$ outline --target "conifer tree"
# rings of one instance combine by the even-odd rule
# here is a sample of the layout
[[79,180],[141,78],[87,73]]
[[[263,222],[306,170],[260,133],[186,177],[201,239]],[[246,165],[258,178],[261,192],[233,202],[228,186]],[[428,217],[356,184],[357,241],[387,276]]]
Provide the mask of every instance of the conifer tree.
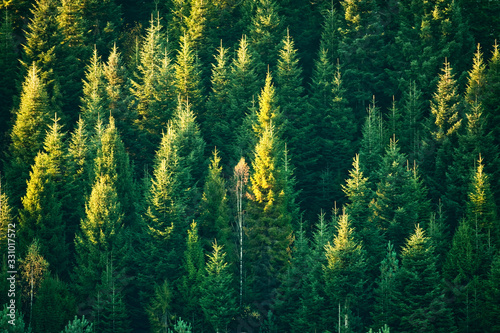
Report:
[[[340,218],[333,244],[329,242],[325,247],[325,254],[327,262],[323,267],[325,283],[329,299],[327,300],[330,311],[330,325],[333,326],[335,322],[333,319],[338,318],[338,328],[339,332],[346,332],[357,329],[355,327],[357,310],[360,306],[361,296],[365,290],[365,281],[366,264],[365,253],[361,244],[355,240],[354,231],[349,220],[349,216],[344,212]],[[338,307],[338,316],[335,313]]]
[[389,147],[388,147],[380,165],[380,169],[377,177],[380,181],[377,186],[376,196],[374,202],[372,203],[373,215],[370,220],[386,233],[386,237],[394,244],[397,249],[403,246],[405,240],[410,234],[416,224],[428,222],[428,209],[429,205],[426,194],[427,192],[417,174],[417,170],[410,170],[405,167],[406,156],[401,153],[396,141],[391,140]]
[[150,304],[147,309],[148,314],[150,323],[152,329],[157,330],[165,330],[169,327],[170,315],[169,316],[172,305],[171,303],[172,297],[172,292],[170,288],[167,279],[160,285],[155,285],[155,292]]
[[56,277],[49,276],[44,278],[38,291],[38,295],[33,308],[33,327],[38,332],[59,332],[62,330],[73,314],[74,300],[68,289],[67,285]]
[[19,108],[16,110],[14,126],[10,135],[11,139],[11,143],[9,147],[9,163],[6,172],[11,195],[17,207],[20,203],[19,199],[24,195],[26,187],[25,182],[29,175],[29,169],[37,153],[42,147],[45,127],[48,123],[51,116],[51,111],[49,99],[44,83],[41,79],[36,65],[32,65],[30,70],[23,83]]
[[63,331],[60,332],[63,333],[92,333],[93,331],[93,324],[88,321],[83,315],[81,319],[80,318],[79,320],[77,316],[75,316],[74,320],[70,321],[65,327]]
[[136,79],[132,81],[132,86],[131,91],[135,99],[137,119],[136,124],[144,139],[141,140],[143,147],[138,146],[139,154],[143,163],[149,161],[149,157],[160,140],[161,131],[166,125],[171,118],[174,110],[175,101],[174,82],[174,68],[168,50],[161,22],[159,17],[154,19],[152,17],[141,47],[140,54],[140,61],[137,70]]
[[[13,97],[15,90],[15,81],[18,74],[17,60],[17,56],[15,48],[12,21],[7,10],[5,10],[5,19],[2,18],[2,22],[0,26],[0,72],[3,73],[0,79],[0,100],[4,101],[0,107],[0,133],[6,133],[8,129],[7,125],[10,120],[10,114],[13,104]],[[3,134],[0,138],[0,144],[5,145],[5,140],[7,139]]]
[[375,178],[374,170],[380,162],[380,158],[383,154],[384,147],[387,145],[385,139],[386,137],[384,121],[380,111],[380,108],[375,105],[375,98],[367,110],[368,114],[362,127],[362,138],[360,144],[360,150],[359,154],[362,162],[362,168],[370,178]]
[[223,47],[221,42],[221,46],[217,50],[217,54],[214,56],[216,63],[212,65],[211,86],[211,90],[207,99],[206,108],[205,120],[201,122],[203,131],[208,145],[216,147],[218,149],[222,159],[225,163],[229,163],[230,146],[235,137],[235,132],[231,125],[231,108],[229,92],[231,88],[230,73],[228,54],[228,49]]
[[[486,85],[484,95],[484,110],[488,113],[490,120],[488,123],[488,129],[494,133],[495,143],[496,145],[500,144],[498,124],[500,124],[500,117],[498,117],[499,103],[498,93],[500,90],[500,51],[496,42],[495,42],[490,60],[488,62],[488,68],[486,72]],[[496,191],[497,194],[498,189]]]
[[129,226],[133,226],[136,220],[136,212],[134,204],[135,194],[135,185],[132,176],[132,170],[129,162],[129,158],[115,124],[114,116],[109,118],[109,123],[98,138],[99,143],[94,161],[94,175],[95,179],[107,175],[112,187],[120,194],[119,201],[122,207],[124,215],[124,223]]
[[68,251],[65,233],[65,222],[62,217],[61,199],[62,195],[62,171],[64,167],[62,159],[65,152],[63,145],[63,135],[60,131],[60,127],[56,118],[50,132],[48,132],[44,145],[44,152],[39,152],[35,159],[27,186],[27,193],[22,199],[23,208],[19,213],[19,232],[21,236],[21,251],[25,251],[30,246],[26,242],[35,238],[39,239],[42,254],[53,268],[54,272],[62,276],[67,273],[68,257]]
[[183,267],[183,275],[180,280],[180,284],[179,289],[181,297],[183,301],[178,303],[178,305],[183,305],[178,310],[182,317],[187,318],[193,324],[195,329],[202,326],[202,320],[203,316],[200,310],[200,302],[202,295],[202,286],[204,273],[203,271],[205,264],[202,245],[198,235],[198,224],[193,221],[189,227],[186,245],[186,250],[184,254]]
[[491,329],[491,331],[499,330],[500,326],[498,322],[498,318],[500,306],[499,302],[500,292],[499,288],[500,284],[500,255],[496,254],[491,266],[491,269],[488,275],[488,279],[486,283],[486,304],[484,305],[485,313],[483,313],[484,318],[485,318],[483,327]]
[[123,259],[125,243],[124,236],[124,214],[111,176],[103,173],[97,177],[92,187],[92,191],[86,205],[86,217],[81,221],[80,229],[75,238],[76,260],[74,279],[78,296],[77,300],[84,306],[96,306],[95,302],[99,301],[97,289],[110,261],[118,262],[117,266],[120,270],[120,263]]
[[[5,187],[2,187],[2,182],[0,178],[0,231],[1,229],[0,238],[0,245],[2,248],[7,249],[8,242],[7,238],[9,234],[13,234],[9,230],[9,224],[12,224],[14,221],[13,210],[9,203],[9,199],[5,191]],[[11,230],[12,231],[12,227]]]
[[[280,150],[280,140],[271,124],[261,134],[255,149],[252,165],[253,172],[250,178],[252,198],[248,206],[249,217],[248,226],[249,248],[248,253],[254,269],[252,273],[255,296],[262,300],[267,300],[278,285],[277,276],[287,265],[287,249],[289,245],[291,232],[291,225],[294,211],[293,206],[293,194],[288,184],[285,167],[279,163],[284,154]],[[266,108],[260,110],[263,125],[270,118],[275,118],[271,115],[264,117]],[[272,248],[266,244],[273,244]]]
[[175,82],[176,92],[184,103],[189,102],[192,106],[197,115],[204,115],[204,101],[203,88],[201,79],[201,68],[198,57],[195,50],[193,48],[193,40],[192,42],[186,34],[180,38],[180,45],[174,66],[175,76]]
[[456,327],[454,326],[452,314],[445,301],[443,293],[439,284],[440,276],[436,269],[436,265],[433,247],[429,243],[429,239],[425,234],[424,230],[417,225],[413,234],[407,239],[406,244],[402,251],[400,273],[398,277],[398,282],[401,287],[401,300],[398,306],[401,310],[401,319],[400,326],[395,328],[404,331],[410,331],[420,329],[431,330],[437,332],[452,332],[456,331]]
[[200,300],[200,304],[204,312],[206,318],[210,323],[216,332],[227,330],[228,325],[237,311],[236,299],[234,289],[232,289],[232,281],[233,277],[225,258],[227,254],[223,251],[223,247],[214,242],[213,245],[213,250],[211,254],[207,255],[208,260],[205,266],[206,274],[203,279],[202,288],[202,296]]
[[420,160],[422,140],[424,136],[424,129],[422,125],[424,110],[424,103],[421,92],[415,81],[411,81],[408,86],[407,90],[404,92],[401,103],[401,132],[398,136],[403,153],[404,151],[408,156],[410,161]]
[[428,170],[427,175],[431,198],[437,201],[444,194],[446,182],[437,181],[445,178],[448,167],[452,162],[452,151],[456,147],[458,131],[461,126],[462,120],[461,112],[462,108],[457,91],[456,82],[453,76],[450,65],[446,60],[442,75],[440,75],[436,93],[434,95],[431,104],[430,130],[432,138],[428,145],[431,152],[427,151],[427,155],[433,154],[433,157],[423,161],[423,165]]
[[90,62],[87,66],[83,86],[83,95],[81,99],[81,116],[86,125],[90,128],[94,128],[97,124],[98,118],[104,116],[107,112],[107,107],[108,103],[105,93],[105,85],[102,62],[100,57],[97,53],[95,48]]
[[263,73],[263,72],[267,66],[273,67],[276,63],[277,54],[280,41],[284,32],[283,25],[284,19],[280,14],[280,8],[278,3],[273,0],[260,0],[256,3],[249,30],[249,35],[252,41],[251,45],[256,54],[259,58],[259,73]]
[[399,292],[402,288],[398,286],[399,262],[393,246],[389,240],[387,247],[387,253],[380,265],[380,276],[377,282],[377,286],[374,292],[375,294],[375,302],[374,311],[372,315],[374,319],[374,328],[383,327],[383,325],[387,325],[391,327],[396,327],[398,322],[398,310],[398,301],[401,296]]
[[222,246],[230,247],[230,226],[229,219],[228,200],[226,187],[226,183],[222,175],[222,171],[221,160],[216,149],[213,151],[213,156],[205,182],[204,189],[200,205],[200,236],[202,240],[202,244],[205,249],[209,248],[209,243],[217,239]]

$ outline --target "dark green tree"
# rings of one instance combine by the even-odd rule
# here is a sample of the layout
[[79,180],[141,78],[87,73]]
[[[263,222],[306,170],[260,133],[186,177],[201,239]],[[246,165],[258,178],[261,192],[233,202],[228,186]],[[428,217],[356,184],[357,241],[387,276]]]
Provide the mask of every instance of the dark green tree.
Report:
[[81,99],[81,116],[83,120],[88,127],[93,129],[97,125],[98,119],[106,115],[108,102],[105,90],[106,85],[104,80],[102,59],[97,53],[97,49],[94,49],[93,55],[86,69],[85,78],[83,82],[83,95]]
[[203,327],[203,314],[200,307],[200,302],[202,295],[202,285],[204,278],[204,271],[205,263],[202,245],[198,235],[198,225],[193,221],[190,226],[186,242],[186,250],[184,254],[183,267],[183,274],[179,282],[179,290],[182,301],[176,304],[180,307],[176,310],[181,317],[188,318],[195,328]]
[[483,313],[484,322],[483,327],[493,332],[499,329],[500,327],[498,320],[499,311],[500,307],[499,302],[500,292],[499,288],[500,278],[500,255],[497,254],[492,262],[491,269],[488,275],[488,279],[485,284],[486,284],[486,301],[484,307],[485,314]]
[[338,318],[338,332],[348,332],[356,330],[356,326],[359,326],[359,313],[361,297],[365,293],[366,275],[366,256],[361,243],[356,241],[355,231],[351,226],[348,215],[344,212],[340,217],[337,227],[337,232],[332,243],[328,242],[325,246],[325,253],[327,261],[323,267],[325,283],[325,287],[327,291],[327,306],[330,312],[330,326],[336,325],[334,318]]
[[407,239],[406,244],[401,253],[401,266],[397,282],[401,288],[401,298],[397,307],[401,310],[401,320],[399,326],[394,328],[403,331],[414,331],[423,329],[438,332],[455,332],[456,328],[453,322],[452,313],[445,301],[443,291],[439,283],[440,279],[439,273],[436,268],[436,259],[433,248],[430,244],[429,238],[425,234],[424,230],[417,225],[413,234]]
[[[12,20],[7,10],[5,10],[5,19],[2,20],[0,27],[0,71],[3,75],[0,79],[0,98],[3,102],[0,108],[0,133],[7,133],[9,121],[10,123],[10,112],[13,106],[15,89],[15,81],[18,75],[18,69],[17,62],[18,58],[16,53],[14,37],[14,32],[12,24]],[[3,147],[7,138],[5,134],[0,134],[0,143]]]
[[362,138],[360,142],[360,148],[359,153],[362,163],[361,167],[368,177],[375,179],[375,172],[376,166],[380,163],[386,143],[386,132],[384,120],[380,112],[380,108],[375,105],[375,99],[367,110],[368,114],[362,127]]
[[166,40],[161,23],[160,18],[153,19],[152,17],[141,47],[139,55],[139,62],[135,78],[132,82],[131,92],[135,100],[136,124],[142,139],[142,144],[137,147],[139,155],[143,163],[149,161],[154,149],[158,144],[161,138],[161,132],[171,118],[174,111],[175,104],[174,69],[168,50]]
[[193,40],[192,42],[186,34],[180,38],[180,45],[174,66],[175,76],[175,82],[176,92],[182,102],[191,104],[195,113],[199,116],[204,115],[204,106],[205,100],[202,82],[201,71],[201,66],[196,51],[193,47]]
[[215,238],[223,246],[231,248],[231,231],[226,183],[223,177],[222,172],[221,160],[216,149],[213,151],[213,156],[205,182],[204,189],[199,209],[200,213],[200,236],[203,248],[208,251],[209,245]]
[[258,57],[258,65],[259,63],[258,73],[263,74],[266,67],[269,66],[273,68],[276,63],[277,55],[280,41],[284,33],[284,18],[280,13],[280,6],[275,0],[260,0],[255,4],[255,8],[251,20],[251,24],[249,28],[249,36],[251,40],[251,46]]
[[208,260],[205,266],[205,272],[201,288],[201,295],[200,304],[207,320],[212,326],[216,332],[220,332],[226,330],[228,325],[237,312],[236,294],[233,288],[233,276],[226,260],[226,254],[223,250],[223,247],[214,242],[213,245],[213,250],[211,254],[207,255]]
[[64,329],[61,333],[92,333],[93,331],[93,324],[88,321],[83,315],[81,319],[79,319],[76,315],[75,318],[66,325]]
[[398,302],[401,296],[400,293],[401,288],[398,284],[399,264],[399,260],[393,246],[389,240],[387,247],[387,252],[386,256],[382,261],[380,265],[380,276],[377,281],[377,286],[374,291],[375,297],[375,303],[372,315],[375,328],[380,328],[386,325],[392,327],[396,327],[399,320],[398,310],[400,311]]

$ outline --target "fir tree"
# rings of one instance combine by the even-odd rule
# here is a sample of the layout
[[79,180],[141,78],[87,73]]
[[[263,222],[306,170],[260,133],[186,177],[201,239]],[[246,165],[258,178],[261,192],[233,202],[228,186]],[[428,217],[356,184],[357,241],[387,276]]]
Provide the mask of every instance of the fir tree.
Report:
[[88,321],[84,315],[80,320],[76,315],[75,318],[66,325],[64,329],[61,333],[92,333],[93,331],[93,324]]
[[86,217],[81,221],[80,229],[75,238],[76,259],[76,263],[74,279],[78,295],[78,299],[84,305],[95,305],[97,288],[106,269],[106,265],[115,258],[122,260],[124,253],[124,221],[123,211],[113,182],[109,174],[100,174],[96,179],[93,185],[91,194],[86,204]]
[[393,246],[389,240],[387,247],[387,253],[380,265],[380,276],[377,282],[377,286],[374,292],[375,294],[375,302],[374,311],[372,315],[374,319],[374,327],[383,327],[383,325],[388,325],[391,327],[396,327],[398,322],[398,311],[401,311],[398,307],[398,301],[401,296],[399,292],[401,288],[398,284],[397,278],[399,273],[399,261]]
[[214,150],[208,174],[205,181],[204,189],[202,199],[200,205],[200,235],[203,247],[207,250],[209,242],[218,239],[220,244],[229,246],[230,242],[230,228],[229,219],[228,200],[225,180],[222,176],[222,168],[220,165],[221,160],[218,155],[218,151]]
[[160,285],[155,285],[155,292],[150,304],[147,309],[148,314],[151,327],[156,330],[166,330],[170,325],[170,313],[172,305],[172,292],[170,288],[167,279]]
[[456,331],[453,321],[452,313],[445,302],[443,292],[440,287],[439,283],[440,277],[436,269],[436,265],[433,247],[429,243],[429,239],[425,234],[424,230],[417,225],[413,234],[407,239],[406,244],[401,253],[401,268],[398,277],[398,282],[401,287],[401,299],[398,308],[401,309],[401,319],[399,330],[404,331],[409,331],[423,329],[438,332],[452,332]]
[[[366,264],[365,253],[361,244],[355,240],[354,231],[349,220],[349,216],[344,212],[340,218],[333,244],[329,243],[325,245],[325,255],[327,261],[323,268],[328,298],[328,306],[331,310],[330,316],[331,320],[336,317],[334,309],[338,309],[339,326],[338,327],[339,332],[343,332],[355,330],[356,316],[356,308],[359,308],[361,295],[364,293]],[[335,322],[330,322],[331,326]]]
[[202,295],[200,300],[200,304],[207,320],[212,326],[216,332],[226,330],[233,317],[237,312],[237,307],[234,289],[232,289],[232,281],[233,277],[225,258],[227,253],[223,252],[223,247],[214,242],[213,245],[213,250],[211,254],[207,255],[208,260],[205,266],[206,272],[201,287],[201,291]]
[[142,45],[140,53],[140,61],[137,70],[136,79],[132,81],[132,85],[131,92],[135,98],[137,118],[136,123],[140,132],[145,138],[141,140],[144,147],[138,147],[140,156],[145,163],[150,159],[147,156],[151,154],[154,148],[160,142],[161,129],[165,126],[172,116],[174,109],[175,98],[174,87],[174,69],[168,51],[162,26],[159,17],[155,19],[151,18],[150,25],[147,30]]
[[[15,90],[15,81],[18,74],[17,57],[14,40],[14,30],[12,24],[12,20],[7,10],[5,10],[5,19],[2,20],[0,27],[0,71],[3,75],[0,79],[0,98],[3,102],[0,108],[0,133],[6,133],[8,129],[8,124],[10,121],[10,114],[13,104],[13,97]],[[5,140],[7,139],[3,134],[0,138],[0,144],[5,145]]]
[[25,182],[29,175],[29,168],[38,152],[42,147],[44,134],[44,130],[51,116],[51,110],[49,100],[45,86],[39,75],[36,65],[33,65],[23,83],[19,108],[16,112],[14,125],[10,135],[11,139],[11,143],[9,147],[9,162],[6,172],[11,194],[17,207],[20,203],[19,199],[24,195],[26,187]]
[[216,147],[218,149],[222,159],[225,163],[229,163],[229,156],[231,152],[231,146],[235,139],[235,132],[231,125],[233,119],[231,119],[230,98],[229,93],[232,86],[230,79],[230,70],[228,56],[228,49],[221,45],[218,49],[217,54],[214,56],[216,63],[212,65],[211,90],[206,105],[206,109],[205,120],[201,122],[203,131],[208,145]]
[[375,168],[380,162],[380,158],[383,154],[383,150],[385,145],[385,136],[386,138],[384,122],[379,108],[375,106],[375,99],[367,110],[368,113],[365,119],[365,121],[362,127],[362,138],[360,144],[360,150],[359,154],[362,162],[362,168],[370,178],[374,178],[375,174],[374,173]]
[[484,323],[484,329],[489,328],[492,332],[497,330],[500,328],[500,324],[498,320],[499,311],[500,307],[499,301],[500,293],[499,287],[500,279],[500,255],[497,254],[492,262],[491,269],[488,275],[488,279],[486,282],[486,303],[484,307],[486,313],[483,313]]
[[249,30],[249,35],[252,42],[251,44],[256,54],[259,58],[259,73],[263,73],[266,66],[275,67],[279,43],[283,34],[283,24],[284,20],[280,13],[280,8],[278,3],[273,0],[260,0],[256,3]]
[[26,242],[35,238],[39,238],[42,254],[53,267],[55,272],[62,276],[67,273],[68,257],[68,251],[65,234],[65,222],[62,217],[61,205],[62,189],[62,168],[64,167],[62,159],[65,152],[63,145],[63,135],[60,131],[57,117],[45,140],[45,149],[36,156],[27,186],[26,195],[22,198],[23,208],[19,213],[19,232],[22,236],[21,251],[25,251],[30,246]]
[[408,86],[407,90],[404,92],[400,106],[401,110],[401,132],[398,136],[403,152],[407,153],[410,161],[414,161],[420,159],[422,141],[424,129],[422,125],[424,110],[424,103],[421,92],[415,81],[411,81]]
[[89,64],[87,65],[85,78],[83,84],[83,95],[81,99],[81,116],[84,122],[91,128],[95,127],[99,118],[105,115],[107,111],[107,99],[105,93],[105,85],[103,71],[103,67],[100,56],[97,54],[97,50],[94,49],[93,55]]
[[[5,249],[9,248],[8,247],[8,239],[12,233],[13,229],[8,227],[10,223],[11,225],[14,221],[13,210],[9,203],[9,198],[6,193],[4,188],[2,188],[2,182],[0,178],[0,231],[1,229],[0,238],[0,246]],[[9,256],[8,260],[16,259],[10,256]]]
[[186,103],[189,102],[193,107],[197,115],[203,115],[204,113],[203,107],[204,103],[203,87],[201,80],[201,69],[199,61],[191,41],[187,35],[183,35],[180,40],[180,47],[177,54],[176,61],[174,65],[175,77],[175,85],[177,94],[180,96],[180,100]]
[[198,226],[194,221],[189,227],[186,245],[186,250],[184,254],[183,269],[183,275],[180,280],[180,284],[179,289],[182,300],[182,308],[177,309],[179,313],[186,318],[188,318],[195,328],[202,326],[202,315],[200,307],[200,301],[202,296],[203,270],[205,265],[202,245],[198,235]]

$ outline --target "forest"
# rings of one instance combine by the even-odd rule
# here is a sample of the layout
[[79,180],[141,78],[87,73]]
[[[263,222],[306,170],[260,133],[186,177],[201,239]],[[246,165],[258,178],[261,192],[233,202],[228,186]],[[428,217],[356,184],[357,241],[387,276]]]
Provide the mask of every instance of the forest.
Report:
[[500,51],[497,43],[500,27],[500,0],[1,0],[0,11],[0,331],[21,333],[242,332],[394,333],[399,332],[500,332],[500,220],[496,202],[500,195]]

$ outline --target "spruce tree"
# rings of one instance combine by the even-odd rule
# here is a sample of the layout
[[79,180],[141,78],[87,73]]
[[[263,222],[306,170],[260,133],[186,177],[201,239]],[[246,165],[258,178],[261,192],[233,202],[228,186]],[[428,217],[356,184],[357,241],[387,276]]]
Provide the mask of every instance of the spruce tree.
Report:
[[273,67],[276,63],[277,54],[280,41],[284,32],[283,25],[284,19],[280,14],[280,8],[278,3],[273,0],[260,0],[256,3],[249,30],[249,35],[252,42],[251,44],[253,49],[258,57],[259,67],[258,73],[263,73],[267,66]]
[[86,217],[81,221],[80,229],[75,238],[76,260],[76,265],[74,273],[78,302],[81,302],[81,306],[95,306],[99,299],[98,287],[110,261],[118,262],[118,269],[120,269],[120,263],[123,259],[125,242],[124,237],[124,215],[113,180],[110,175],[102,173],[97,177],[92,187],[92,191],[86,205]]
[[405,165],[406,156],[401,153],[396,141],[391,140],[389,147],[388,147],[380,165],[380,169],[377,178],[381,180],[377,185],[376,197],[372,205],[373,211],[373,215],[370,220],[386,233],[386,236],[394,245],[398,249],[404,245],[404,240],[409,236],[415,225],[427,222],[429,217],[428,212],[429,203],[427,200],[427,192],[422,183],[416,170],[409,170]]
[[324,276],[328,298],[327,303],[330,310],[330,327],[335,324],[334,318],[338,318],[338,328],[339,332],[348,332],[356,329],[356,317],[361,306],[361,298],[365,291],[366,278],[365,274],[366,270],[366,259],[364,250],[361,243],[356,241],[354,235],[355,231],[351,226],[348,215],[344,212],[340,218],[337,227],[337,232],[334,238],[333,244],[329,242],[325,247],[326,265],[323,266]]
[[[0,72],[3,73],[0,79],[0,100],[4,101],[0,107],[0,133],[7,133],[11,115],[10,114],[14,101],[13,98],[15,90],[15,81],[18,74],[17,57],[14,40],[14,30],[12,24],[12,20],[7,10],[5,10],[5,17],[0,26]],[[5,145],[6,136],[3,134],[0,137],[0,144]]]
[[500,329],[500,324],[498,321],[500,311],[500,306],[499,302],[500,292],[499,288],[500,284],[500,255],[497,254],[492,262],[491,269],[488,275],[488,279],[486,282],[486,304],[484,305],[485,313],[483,313],[484,323],[483,328],[489,328],[492,332]]
[[231,117],[231,108],[229,92],[232,86],[230,76],[230,69],[228,55],[228,49],[221,45],[217,50],[217,54],[214,56],[216,63],[212,65],[211,86],[211,90],[207,99],[205,119],[201,124],[208,145],[217,148],[222,159],[226,165],[229,161],[229,157],[232,152],[232,145],[235,139],[235,130],[230,125],[234,121]]
[[445,301],[442,289],[439,284],[440,277],[436,267],[436,259],[434,255],[434,250],[430,243],[429,239],[425,234],[424,230],[417,225],[413,234],[407,239],[406,244],[401,253],[401,267],[398,276],[398,283],[401,287],[401,298],[398,306],[401,310],[401,321],[399,327],[394,328],[403,331],[411,331],[423,329],[438,332],[455,332],[456,328],[453,322],[452,314]]
[[226,254],[223,250],[223,247],[215,242],[213,244],[213,250],[211,254],[207,255],[208,260],[205,266],[205,275],[201,287],[201,295],[200,304],[207,320],[212,326],[216,332],[220,332],[226,330],[228,325],[237,312],[236,295],[232,283],[233,277],[226,261]]
[[[498,99],[500,88],[500,51],[496,42],[495,42],[490,60],[488,61],[486,75],[486,85],[484,95],[484,108],[491,120],[488,123],[488,130],[494,132],[495,143],[496,145],[500,144],[498,124],[500,124],[500,118],[498,115],[499,105],[499,97]],[[496,191],[497,194],[498,189]]]
[[417,85],[415,81],[411,81],[403,94],[400,106],[401,110],[401,132],[398,136],[403,153],[404,151],[408,156],[410,162],[421,159],[422,139],[424,135],[423,118],[425,105],[423,100],[422,93]]
[[[14,221],[13,210],[9,203],[9,198],[5,191],[5,187],[2,187],[2,182],[0,178],[0,228],[1,232],[0,237],[0,246],[5,249],[9,248],[8,247],[8,235],[12,235],[13,228],[9,228],[9,224],[12,224]],[[9,260],[14,259],[10,255],[8,258]]]
[[62,180],[63,158],[65,151],[63,144],[63,135],[60,131],[60,127],[56,118],[50,132],[48,132],[44,144],[44,152],[39,152],[35,159],[27,186],[27,193],[22,199],[23,209],[19,211],[19,230],[21,242],[21,251],[25,252],[29,245],[26,242],[35,238],[39,239],[42,254],[53,268],[54,272],[66,278],[68,261],[68,251],[65,232],[66,224],[62,217]]
[[231,230],[230,231],[228,200],[226,187],[226,183],[223,177],[222,172],[221,160],[216,149],[214,150],[209,169],[205,182],[204,189],[199,209],[200,213],[200,235],[203,247],[208,250],[210,242],[216,239],[223,246],[230,248]]
[[389,240],[387,247],[387,252],[386,256],[382,261],[380,265],[380,276],[377,281],[377,286],[374,291],[375,297],[375,303],[372,315],[374,319],[374,328],[380,328],[386,325],[392,327],[396,327],[399,319],[398,312],[401,309],[398,309],[398,301],[401,297],[400,292],[401,288],[398,284],[399,264],[399,260],[393,246]]
[[[272,125],[269,126],[263,131],[255,148],[252,164],[253,173],[250,178],[252,198],[247,209],[249,214],[248,225],[249,248],[248,252],[253,268],[251,275],[253,280],[254,296],[259,300],[269,300],[273,291],[278,285],[277,276],[287,265],[287,249],[289,245],[291,233],[291,225],[293,218],[293,196],[287,183],[286,170],[279,160],[283,157],[280,140]],[[263,108],[260,113],[263,123],[274,116],[263,117],[267,109]],[[272,248],[266,244],[273,244]]]
[[203,270],[205,266],[204,255],[202,245],[198,235],[198,225],[193,221],[189,228],[186,243],[186,249],[184,254],[183,267],[183,274],[179,282],[179,290],[182,301],[177,304],[182,306],[178,308],[178,313],[183,317],[188,319],[193,324],[195,329],[203,326],[203,316],[200,307],[200,302],[202,295],[202,286],[204,273]]
[[376,167],[380,162],[380,158],[383,154],[383,151],[386,144],[386,137],[384,121],[380,111],[380,108],[375,105],[375,98],[367,110],[368,114],[362,127],[362,136],[359,153],[362,163],[362,168],[368,177],[375,178],[374,172]]
[[83,95],[81,99],[81,116],[83,120],[89,128],[94,128],[96,125],[99,117],[105,116],[107,112],[107,107],[108,103],[105,92],[105,84],[103,72],[103,67],[101,59],[95,48],[93,54],[93,55],[86,69],[85,78],[83,84]]
[[193,48],[193,41],[189,39],[189,36],[185,35],[180,38],[180,45],[174,66],[175,76],[175,81],[176,93],[180,96],[180,100],[185,103],[189,102],[193,107],[194,112],[199,116],[204,115],[204,95],[201,77],[201,66],[196,52]]
[[126,150],[116,127],[114,117],[109,117],[109,123],[98,138],[99,142],[95,158],[93,171],[95,179],[107,175],[112,187],[120,194],[119,201],[122,207],[124,215],[124,223],[129,226],[133,226],[137,218],[134,204],[135,196],[135,185],[132,176],[132,170]]
[[32,65],[23,83],[19,107],[16,111],[14,125],[10,135],[11,141],[8,154],[10,160],[6,168],[6,176],[10,188],[10,192],[16,207],[20,204],[20,198],[24,195],[26,187],[25,182],[29,175],[29,168],[38,152],[42,147],[44,134],[44,130],[49,122],[50,117],[52,116],[50,104],[45,84],[41,79],[36,65]]
[[135,80],[132,80],[132,86],[131,91],[135,101],[135,111],[137,115],[136,124],[141,135],[141,139],[142,145],[138,147],[138,153],[143,163],[149,162],[149,157],[161,139],[161,130],[165,127],[172,116],[174,109],[175,102],[174,81],[174,70],[172,62],[170,58],[162,25],[159,17],[154,19],[152,17],[141,47],[139,54],[140,58]]

